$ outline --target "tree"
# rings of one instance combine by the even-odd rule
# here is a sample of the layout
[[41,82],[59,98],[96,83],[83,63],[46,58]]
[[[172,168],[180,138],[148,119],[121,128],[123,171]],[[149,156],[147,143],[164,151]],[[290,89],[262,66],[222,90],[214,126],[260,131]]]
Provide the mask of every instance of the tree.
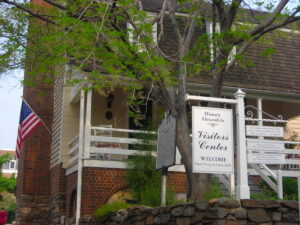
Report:
[[0,192],[7,192],[14,193],[15,191],[16,184],[16,180],[14,176],[13,176],[9,178],[3,177],[2,172],[2,168],[5,163],[9,162],[11,158],[12,158],[10,154],[6,153],[8,154],[1,155],[0,158],[0,169],[1,167],[0,174]]
[[[47,0],[31,1],[36,4],[23,3],[15,0],[0,0],[1,6],[5,6],[3,15],[1,19],[2,36],[8,40],[10,48],[4,46],[5,51],[1,50],[1,59],[4,63],[2,71],[13,65],[11,59],[16,58],[30,70],[30,74],[43,74],[49,66],[56,65],[56,70],[60,72],[59,66],[70,64],[78,69],[90,72],[83,80],[73,79],[70,83],[85,82],[91,83],[93,88],[99,89],[108,87],[113,88],[125,82],[124,89],[134,94],[137,90],[146,89],[146,97],[160,104],[163,108],[177,118],[177,144],[183,160],[187,174],[188,186],[188,197],[194,200],[202,199],[207,182],[207,175],[192,173],[192,149],[188,124],[185,98],[187,75],[199,76],[204,73],[212,76],[212,83],[211,96],[220,96],[224,76],[236,65],[245,62],[245,52],[253,43],[277,29],[291,24],[299,19],[300,5],[288,8],[289,0],[281,0],[275,5],[273,1],[213,0],[209,1],[193,0],[162,0],[158,1],[112,0],[107,1],[93,0],[59,1]],[[158,40],[162,39],[165,35],[164,30],[167,19],[170,23],[174,34],[174,42],[177,47],[175,56],[166,55],[160,44],[153,41],[153,24],[159,23]],[[30,24],[26,45],[23,38],[15,39],[19,35],[24,38],[24,20],[34,17],[36,22]],[[202,33],[196,32],[208,19],[212,22],[213,32],[209,35]],[[158,11],[154,16],[150,16],[145,12],[149,3],[158,5]],[[230,51],[237,46],[237,54],[229,61]],[[134,45],[128,38],[128,31],[136,38]],[[252,10],[255,5],[266,12]],[[24,83],[33,84],[34,78]],[[20,23],[8,21],[11,17]],[[24,57],[24,47],[27,56],[20,59],[20,55]],[[45,82],[51,82],[48,78]]]

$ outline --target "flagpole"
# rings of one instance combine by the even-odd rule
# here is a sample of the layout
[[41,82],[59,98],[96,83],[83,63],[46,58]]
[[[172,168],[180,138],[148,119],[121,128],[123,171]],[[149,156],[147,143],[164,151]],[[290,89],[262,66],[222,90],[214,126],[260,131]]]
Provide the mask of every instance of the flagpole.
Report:
[[52,132],[50,130],[39,116],[31,107],[26,100],[22,97],[21,96],[22,99],[32,111],[33,112],[35,113],[38,118],[39,118],[41,122],[44,126],[51,136],[52,136]]

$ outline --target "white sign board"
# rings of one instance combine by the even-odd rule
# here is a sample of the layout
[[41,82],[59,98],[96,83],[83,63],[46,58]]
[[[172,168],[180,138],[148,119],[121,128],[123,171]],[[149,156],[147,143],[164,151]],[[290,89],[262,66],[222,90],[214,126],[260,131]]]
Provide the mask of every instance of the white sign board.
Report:
[[279,154],[257,153],[248,153],[248,163],[253,163],[270,164],[285,164],[285,155],[283,154]]
[[285,149],[283,141],[270,140],[256,139],[247,139],[247,149],[251,151],[256,151],[273,152],[280,151]]
[[285,154],[279,154],[275,152],[280,151],[281,151],[285,149],[283,141],[270,140],[256,139],[247,139],[248,160],[248,163],[252,163],[273,164],[284,164],[285,162]]
[[193,172],[197,173],[232,174],[234,169],[233,160],[233,153],[234,149],[233,140],[233,132],[232,109],[226,109],[202,107],[194,107],[192,109],[192,115],[193,153]]
[[247,125],[246,128],[246,135],[250,136],[254,136],[271,137],[283,137],[284,135],[283,127],[267,126],[261,126]]

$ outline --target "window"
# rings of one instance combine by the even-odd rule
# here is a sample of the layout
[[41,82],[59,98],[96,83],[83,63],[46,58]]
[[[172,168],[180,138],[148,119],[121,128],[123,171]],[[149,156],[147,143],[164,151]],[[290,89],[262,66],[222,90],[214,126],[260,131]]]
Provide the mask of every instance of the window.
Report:
[[[213,25],[212,21],[206,21],[206,31],[209,36],[210,40],[209,44],[210,54],[210,59],[212,63],[214,60],[214,46],[212,40],[213,29]],[[228,59],[228,63],[229,63],[233,60],[235,55],[236,55],[236,46],[234,46],[229,54]],[[215,33],[220,33],[220,24],[216,22]],[[234,26],[232,29],[234,30]],[[218,51],[217,49],[216,51]]]
[[9,164],[10,164],[9,169],[16,169],[16,161],[15,160],[11,160]]
[[18,167],[17,166],[16,160],[10,160],[10,161],[3,164],[2,169],[10,170],[14,170]]
[[[140,39],[139,37],[134,30],[133,26],[129,23],[126,24],[128,30],[128,34],[129,42],[133,45],[139,46],[138,47],[138,51],[141,52],[145,51],[143,44],[138,40]],[[157,23],[155,23],[152,27],[152,32],[153,30],[152,37],[154,42],[156,43],[157,41]]]
[[9,162],[7,162],[2,165],[2,169],[9,169]]

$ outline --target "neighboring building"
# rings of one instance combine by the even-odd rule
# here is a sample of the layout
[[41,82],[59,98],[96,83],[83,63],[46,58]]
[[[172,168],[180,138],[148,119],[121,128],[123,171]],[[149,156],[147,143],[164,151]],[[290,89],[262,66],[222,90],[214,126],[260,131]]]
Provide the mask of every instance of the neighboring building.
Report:
[[12,176],[13,175],[17,176],[18,171],[17,170],[18,167],[17,162],[15,151],[16,150],[7,149],[4,149],[0,150],[0,156],[4,155],[5,154],[10,154],[11,156],[11,160],[8,162],[3,164],[2,169],[2,174],[3,176],[8,178]]
[[[65,75],[56,80],[54,87],[38,84],[35,88],[24,87],[24,97],[34,110],[42,119],[48,127],[52,127],[52,137],[42,124],[28,137],[23,146],[20,160],[17,192],[18,204],[18,220],[22,225],[37,224],[71,224],[78,212],[82,217],[91,216],[98,207],[114,198],[118,192],[123,192],[127,187],[124,178],[124,174],[126,166],[124,159],[136,152],[131,145],[138,142],[131,134],[138,133],[134,124],[128,116],[128,110],[126,94],[122,89],[116,89],[104,96],[93,90],[85,92],[79,87],[64,86],[67,76],[83,76],[82,72],[74,71],[71,67],[66,66]],[[263,101],[262,107],[265,112],[271,115],[282,115],[285,120],[300,114],[300,88],[299,84],[300,58],[300,35],[290,33],[290,39],[276,39],[274,44],[277,48],[277,52],[266,60],[257,54],[261,47],[255,46],[250,49],[248,57],[255,62],[256,66],[248,68],[236,68],[226,77],[222,95],[230,98],[238,88],[242,88],[246,95],[246,104],[255,106]],[[169,169],[168,183],[178,197],[182,197],[186,192],[186,184],[184,168],[180,161],[180,157],[178,153],[176,159],[177,165]],[[204,76],[199,78],[189,78],[187,86],[189,94],[208,95],[210,88],[210,79]],[[177,51],[176,46],[171,41],[174,35],[170,27],[166,26],[165,37],[161,44],[162,50],[171,54]],[[147,117],[155,121],[160,121],[160,115],[157,104],[149,103],[149,110]],[[146,8],[152,12],[156,12],[149,4]],[[43,96],[37,94],[41,91],[46,94]],[[164,23],[169,24],[168,18]],[[81,195],[78,202],[76,198]],[[207,29],[203,27],[203,33]]]

